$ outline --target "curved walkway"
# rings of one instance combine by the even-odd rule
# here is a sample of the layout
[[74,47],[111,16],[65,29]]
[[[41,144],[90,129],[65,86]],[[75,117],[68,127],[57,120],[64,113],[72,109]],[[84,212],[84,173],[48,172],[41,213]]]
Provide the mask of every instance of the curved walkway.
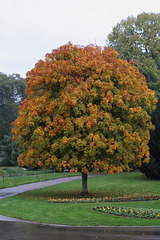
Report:
[[[42,188],[43,188],[54,185],[59,184],[76,180],[81,179],[81,176],[76,176],[74,177],[70,177],[62,178],[40,182],[33,183],[21,185],[7,188],[0,189],[0,199],[1,199],[15,195],[20,193],[37,189]],[[0,221],[17,221],[24,222],[23,220],[19,220],[17,219],[4,216],[0,215]],[[91,175],[90,177],[94,176],[95,175]]]
[[0,199],[8,197],[24,192],[33,190],[50,186],[62,183],[69,182],[74,180],[81,179],[81,176],[76,176],[74,177],[70,177],[62,178],[51,180],[40,182],[33,183],[21,185],[7,188],[0,189]]

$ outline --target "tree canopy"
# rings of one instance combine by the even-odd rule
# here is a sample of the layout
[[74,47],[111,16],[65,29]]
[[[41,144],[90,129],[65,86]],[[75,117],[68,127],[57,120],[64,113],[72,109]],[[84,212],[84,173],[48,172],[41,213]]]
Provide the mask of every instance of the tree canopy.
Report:
[[[55,167],[60,170],[64,167],[76,172],[79,170],[82,172],[82,179],[87,182],[86,177],[90,170],[94,170],[94,172],[106,172],[110,173],[119,172],[129,169],[129,164],[137,165],[141,166],[141,160],[149,161],[149,152],[148,143],[150,136],[149,132],[153,127],[149,113],[155,109],[156,100],[154,96],[154,92],[148,88],[144,76],[127,61],[118,58],[118,54],[115,50],[105,47],[102,50],[100,47],[91,45],[84,47],[73,45],[69,43],[47,54],[45,60],[40,60],[31,71],[28,72],[26,77],[27,87],[26,91],[27,97],[21,104],[19,112],[19,116],[13,124],[14,141],[19,137],[20,145],[23,150],[18,159],[19,166],[30,166],[46,168]],[[87,192],[86,184],[82,192]]]
[[148,145],[150,150],[150,162],[148,163],[142,163],[142,166],[140,167],[140,171],[144,173],[148,178],[155,179],[160,179],[160,147],[159,149],[160,143],[160,99],[159,97],[158,102],[156,105],[156,110],[153,112],[151,120],[155,127],[155,131],[151,131],[150,136],[151,134],[150,140]]
[[136,17],[128,17],[127,19],[123,20],[114,27],[112,31],[108,36],[107,42],[108,46],[115,48],[118,52],[120,58],[125,59],[129,61],[134,59],[137,60],[137,66],[141,73],[145,75],[147,83],[150,89],[152,89],[156,91],[157,96],[160,96],[160,13],[154,14],[156,13],[147,13],[143,12]]
[[4,136],[3,140],[0,141],[0,154],[1,152],[3,153],[1,158],[2,160],[1,164],[5,166],[17,166],[17,159],[19,155],[21,152],[20,148],[19,147],[19,143],[18,138],[14,143],[12,140],[13,136],[11,132],[9,134]]
[[25,82],[23,78],[21,78],[19,74],[14,74],[7,76],[6,74],[0,73],[0,139],[1,141],[4,137],[4,136],[9,134],[11,130],[11,128],[10,123],[14,121],[17,118],[18,114],[18,108],[20,101],[24,99],[25,97],[25,86],[26,86]]

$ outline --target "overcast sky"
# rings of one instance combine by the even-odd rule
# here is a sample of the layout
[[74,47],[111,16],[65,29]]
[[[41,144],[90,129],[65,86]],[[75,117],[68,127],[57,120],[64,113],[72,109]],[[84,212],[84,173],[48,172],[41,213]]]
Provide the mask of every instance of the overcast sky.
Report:
[[143,12],[151,13],[150,12],[156,13],[160,12],[160,0],[136,0],[132,1],[126,0],[83,0],[79,1],[73,0],[0,0],[0,30],[1,34],[0,39],[0,72],[7,74],[18,73],[23,77],[25,77],[26,72],[31,70],[37,61],[44,58],[46,53],[50,52],[54,49],[69,42],[82,45],[95,44],[102,46],[106,45],[105,41],[114,26],[123,19],[125,19],[129,16],[136,16]]

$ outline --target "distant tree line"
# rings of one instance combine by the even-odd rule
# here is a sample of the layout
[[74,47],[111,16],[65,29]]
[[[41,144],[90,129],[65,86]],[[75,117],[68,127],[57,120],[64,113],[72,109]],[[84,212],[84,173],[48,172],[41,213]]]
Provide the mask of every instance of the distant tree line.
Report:
[[0,164],[9,165],[16,165],[17,163],[17,155],[18,157],[20,151],[19,147],[18,140],[14,143],[12,141],[11,125],[10,124],[17,118],[18,114],[18,110],[20,102],[25,98],[25,91],[26,85],[24,79],[19,76],[21,75],[17,74],[7,75],[3,73],[0,73],[0,160],[1,160]]

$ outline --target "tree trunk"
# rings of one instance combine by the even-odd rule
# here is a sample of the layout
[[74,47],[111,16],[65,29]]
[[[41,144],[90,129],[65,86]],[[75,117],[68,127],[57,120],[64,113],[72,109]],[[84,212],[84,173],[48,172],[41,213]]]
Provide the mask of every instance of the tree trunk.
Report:
[[89,193],[87,187],[87,180],[88,174],[87,173],[83,173],[82,171],[82,194],[88,194]]

